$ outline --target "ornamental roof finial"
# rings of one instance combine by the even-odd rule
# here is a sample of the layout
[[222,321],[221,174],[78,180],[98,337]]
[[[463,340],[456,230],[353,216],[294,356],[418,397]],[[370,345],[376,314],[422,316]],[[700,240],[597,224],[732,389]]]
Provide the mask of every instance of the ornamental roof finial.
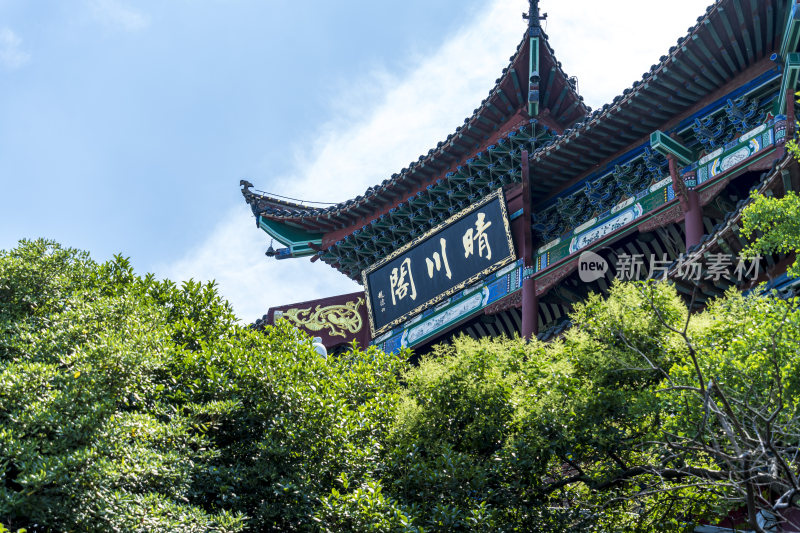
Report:
[[529,28],[534,32],[534,28],[540,28],[540,21],[547,19],[547,14],[540,15],[539,6],[539,0],[529,0],[529,9],[528,13],[523,13],[523,18],[527,20]]

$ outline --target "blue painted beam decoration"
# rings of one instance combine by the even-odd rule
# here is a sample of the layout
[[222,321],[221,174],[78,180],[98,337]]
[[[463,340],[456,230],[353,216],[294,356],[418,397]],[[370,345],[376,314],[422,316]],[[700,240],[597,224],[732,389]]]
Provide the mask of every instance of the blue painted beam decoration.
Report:
[[373,336],[378,336],[400,323],[516,259],[515,255],[506,205],[500,188],[477,203],[445,221],[362,272]]
[[[624,227],[644,220],[644,216],[649,215],[676,198],[670,178],[666,177],[632,194],[609,210],[592,218],[539,248],[535,256],[535,267],[537,274],[581,250],[603,241],[607,236]],[[680,170],[681,176],[688,188],[704,188],[731,171],[737,170],[763,156],[772,148],[786,141],[787,116],[779,115],[750,130]]]
[[778,115],[768,122],[757,127],[747,132],[681,170],[681,174],[688,187],[696,187],[716,178],[732,169],[737,168],[757,155],[776,144],[782,144],[786,139],[786,115]]
[[571,232],[544,245],[537,251],[535,261],[535,270],[539,272],[591,245],[602,240],[608,235],[638,219],[643,215],[667,203],[675,198],[671,183],[671,178],[667,177],[653,184],[614,206],[609,210],[575,228]]
[[409,319],[401,325],[373,340],[371,344],[388,353],[394,353],[405,347],[413,347],[429,341],[450,330],[459,323],[481,312],[488,306],[520,290],[524,275],[522,261],[519,259],[445,299],[436,305]]

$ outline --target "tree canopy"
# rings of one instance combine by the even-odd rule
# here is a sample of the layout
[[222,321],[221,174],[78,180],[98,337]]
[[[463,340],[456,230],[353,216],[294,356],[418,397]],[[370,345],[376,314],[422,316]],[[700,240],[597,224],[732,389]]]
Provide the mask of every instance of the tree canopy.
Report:
[[783,197],[778,198],[755,195],[752,203],[744,212],[742,232],[745,236],[754,239],[748,250],[751,254],[770,254],[774,253],[795,254],[795,261],[789,268],[788,273],[794,277],[800,276],[800,226],[800,197],[793,191],[788,191]]
[[135,274],[124,257],[97,264],[86,253],[41,241],[22,241],[16,249],[0,253],[0,522],[9,529],[108,531],[681,531],[696,523],[717,523],[728,514],[756,529],[763,518],[798,507],[800,318],[796,300],[730,293],[694,315],[667,283],[615,283],[608,297],[592,296],[573,310],[573,327],[553,343],[458,338],[422,357],[417,367],[407,365],[408,353],[393,355],[355,348],[338,357],[320,357],[308,338],[283,321],[260,332],[239,324],[213,285],[188,282],[181,285]]
[[229,305],[220,298],[214,286],[190,282],[180,285],[135,275],[128,261],[120,257],[98,265],[87,254],[44,241],[32,241],[0,255],[0,497],[0,521],[10,528],[94,531],[176,531],[305,530],[313,528],[315,511],[342,471],[354,476],[367,476],[375,469],[380,437],[390,422],[402,360],[382,353],[354,351],[338,359],[323,360],[314,350],[310,341],[285,323],[263,334],[238,325]]

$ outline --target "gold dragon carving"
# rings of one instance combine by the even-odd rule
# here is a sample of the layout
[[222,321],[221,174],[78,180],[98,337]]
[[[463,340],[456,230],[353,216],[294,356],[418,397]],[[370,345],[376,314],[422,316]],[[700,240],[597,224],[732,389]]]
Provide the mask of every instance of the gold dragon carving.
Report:
[[289,309],[283,312],[283,317],[295,325],[311,331],[320,331],[327,328],[332,336],[346,337],[348,332],[354,334],[360,331],[363,324],[361,315],[358,310],[364,302],[362,298],[339,305],[323,306],[317,305],[312,312],[311,307],[303,309],[299,308]]

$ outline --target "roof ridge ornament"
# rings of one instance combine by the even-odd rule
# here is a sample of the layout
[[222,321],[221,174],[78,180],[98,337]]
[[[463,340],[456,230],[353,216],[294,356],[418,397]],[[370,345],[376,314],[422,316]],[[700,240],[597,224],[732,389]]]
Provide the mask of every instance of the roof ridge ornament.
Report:
[[538,0],[529,0],[529,12],[522,14],[523,19],[528,20],[529,55],[528,86],[528,102],[527,109],[529,117],[536,117],[539,113],[540,96],[539,83],[540,79],[539,74],[539,38],[542,34],[540,21],[546,19],[547,15],[540,15]]
[[530,36],[538,36],[541,32],[541,27],[540,20],[547,20],[547,14],[540,15],[538,0],[529,0],[529,12],[521,14],[524,20],[525,18],[528,22]]

